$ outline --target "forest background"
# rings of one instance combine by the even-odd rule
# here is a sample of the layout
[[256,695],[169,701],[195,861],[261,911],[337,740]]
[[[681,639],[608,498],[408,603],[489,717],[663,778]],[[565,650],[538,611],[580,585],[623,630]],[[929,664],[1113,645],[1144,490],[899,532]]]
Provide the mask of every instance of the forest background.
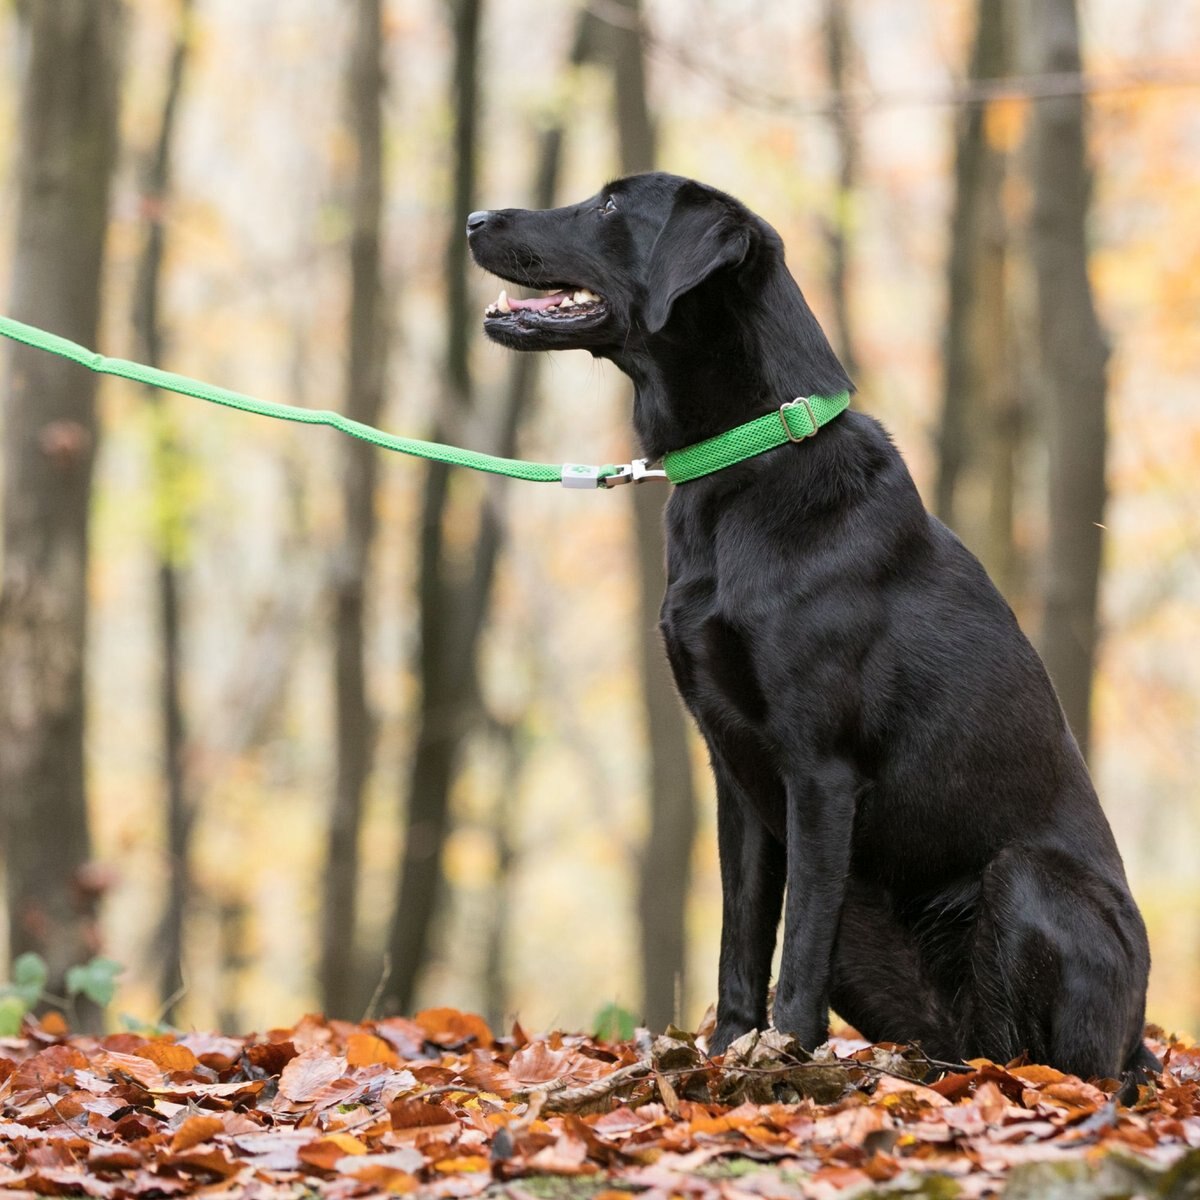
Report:
[[[478,324],[498,285],[467,263],[462,228],[470,209],[571,202],[628,169],[665,168],[729,189],[781,230],[793,269],[860,386],[856,403],[888,424],[926,499],[984,559],[1044,654],[1089,758],[1154,943],[1149,1017],[1170,1026],[1200,1028],[1200,800],[1200,542],[1195,485],[1200,459],[1200,13],[1194,3],[1082,0],[1018,0],[645,0],[395,0],[23,0],[0,10],[0,291],[9,312],[99,347],[274,400],[346,410],[390,430],[550,461],[628,461],[633,447],[625,379],[582,354],[517,359],[485,341]],[[5,350],[0,721],[8,954],[37,949],[57,973],[101,950],[126,966],[117,1008],[189,1027],[262,1028],[319,1008],[347,1017],[445,1003],[536,1026],[584,1026],[610,1001],[651,1019],[694,1024],[714,995],[720,905],[710,778],[664,674],[655,632],[663,493],[648,487],[593,494],[490,480],[368,450],[327,431],[281,425],[104,380]]]

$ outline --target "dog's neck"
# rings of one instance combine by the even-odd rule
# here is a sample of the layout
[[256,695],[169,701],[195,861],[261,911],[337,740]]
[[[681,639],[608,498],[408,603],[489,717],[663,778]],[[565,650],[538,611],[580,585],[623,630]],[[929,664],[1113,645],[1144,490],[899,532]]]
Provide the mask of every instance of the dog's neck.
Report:
[[652,459],[725,431],[799,396],[834,394],[854,388],[791,275],[781,263],[771,263],[768,277],[747,293],[754,296],[752,313],[729,302],[730,290],[704,287],[680,299],[664,332],[614,358],[635,384],[633,424],[645,455]]

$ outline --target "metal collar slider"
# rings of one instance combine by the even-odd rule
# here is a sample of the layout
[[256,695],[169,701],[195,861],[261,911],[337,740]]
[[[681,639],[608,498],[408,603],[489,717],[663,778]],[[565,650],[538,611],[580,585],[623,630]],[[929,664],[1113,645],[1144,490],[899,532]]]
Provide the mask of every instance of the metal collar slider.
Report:
[[[805,440],[816,435],[820,427],[808,397],[798,397],[781,405],[778,410],[780,422],[789,441],[796,442]],[[794,409],[802,405],[807,414],[811,427],[811,431],[798,435],[794,433],[788,421],[785,410]]]

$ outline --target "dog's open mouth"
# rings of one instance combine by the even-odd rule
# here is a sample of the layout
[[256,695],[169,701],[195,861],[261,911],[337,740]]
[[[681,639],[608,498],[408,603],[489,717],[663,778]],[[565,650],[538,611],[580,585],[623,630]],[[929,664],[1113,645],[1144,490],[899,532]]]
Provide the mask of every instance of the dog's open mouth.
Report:
[[571,322],[598,317],[606,312],[607,306],[604,298],[585,288],[573,289],[563,288],[554,290],[543,296],[524,299],[509,297],[505,290],[501,290],[497,299],[486,307],[485,316],[486,322],[503,321],[523,325],[544,325],[548,322]]

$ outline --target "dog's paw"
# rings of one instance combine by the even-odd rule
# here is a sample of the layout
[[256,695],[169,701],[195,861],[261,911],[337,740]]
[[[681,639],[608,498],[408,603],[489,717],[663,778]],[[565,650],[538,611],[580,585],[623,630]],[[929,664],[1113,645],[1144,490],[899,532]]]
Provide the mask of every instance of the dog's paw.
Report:
[[754,1023],[718,1020],[717,1027],[709,1040],[708,1049],[708,1054],[712,1057],[723,1055],[735,1041],[749,1033],[755,1031],[757,1027]]

